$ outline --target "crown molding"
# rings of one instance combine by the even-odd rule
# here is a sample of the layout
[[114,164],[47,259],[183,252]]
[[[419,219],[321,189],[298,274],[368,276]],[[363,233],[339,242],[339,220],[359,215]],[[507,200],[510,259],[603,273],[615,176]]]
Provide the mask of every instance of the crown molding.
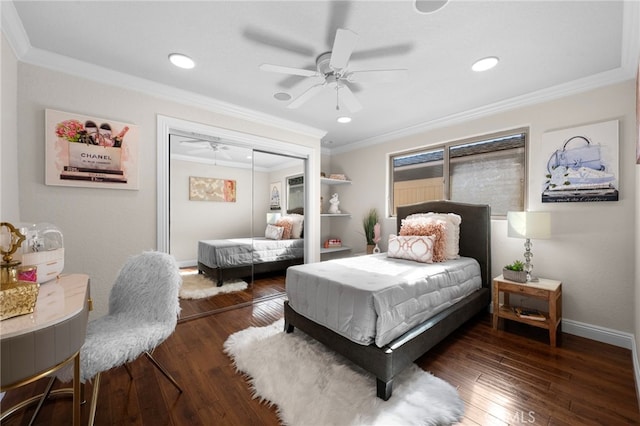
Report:
[[342,146],[328,149],[330,155],[346,152],[371,146],[426,132],[438,128],[449,126],[518,108],[541,103],[584,92],[609,85],[615,84],[636,78],[637,68],[640,57],[640,2],[634,1],[625,1],[623,8],[623,25],[621,49],[621,63],[619,68],[611,70],[563,84],[543,89],[523,95],[459,113],[446,116],[366,139],[352,142]]
[[18,60],[23,62],[97,82],[124,88],[188,105],[198,107],[216,113],[300,134],[320,140],[327,131],[267,114],[170,86],[91,64],[65,56],[35,48],[31,45],[14,5],[12,1],[0,1],[2,8],[2,29]]
[[540,90],[502,101],[425,122],[396,131],[354,142],[343,146],[330,149],[330,155],[346,152],[411,136],[435,129],[462,123],[518,108],[538,104],[591,90],[635,78],[635,74],[622,68],[612,70],[557,86]]
[[31,47],[31,45],[18,14],[12,1],[0,1],[0,26],[14,52],[18,58],[25,56]]

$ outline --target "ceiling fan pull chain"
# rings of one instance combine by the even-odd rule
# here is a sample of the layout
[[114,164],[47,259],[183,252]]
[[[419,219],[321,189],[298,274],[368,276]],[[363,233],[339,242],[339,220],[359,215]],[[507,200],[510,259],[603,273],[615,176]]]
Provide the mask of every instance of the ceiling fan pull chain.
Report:
[[338,93],[339,88],[337,84],[336,87],[336,110],[339,111],[339,91]]

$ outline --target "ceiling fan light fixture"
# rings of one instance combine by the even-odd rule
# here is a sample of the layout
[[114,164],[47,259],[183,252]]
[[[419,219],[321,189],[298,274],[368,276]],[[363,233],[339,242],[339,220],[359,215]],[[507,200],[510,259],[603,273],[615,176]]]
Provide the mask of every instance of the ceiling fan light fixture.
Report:
[[499,58],[494,56],[483,58],[475,62],[472,66],[472,70],[478,72],[486,71],[495,67],[499,63]]
[[274,98],[281,101],[287,101],[291,99],[291,95],[287,93],[283,92],[279,92],[274,94]]
[[195,62],[189,57],[183,54],[177,53],[173,53],[168,56],[171,63],[176,66],[180,68],[187,69],[191,69],[195,67]]
[[348,123],[352,121],[352,118],[347,116],[341,116],[337,118],[337,122],[343,124],[344,124]]
[[423,14],[428,14],[433,13],[439,10],[445,6],[448,2],[448,0],[414,0],[414,7],[417,12]]

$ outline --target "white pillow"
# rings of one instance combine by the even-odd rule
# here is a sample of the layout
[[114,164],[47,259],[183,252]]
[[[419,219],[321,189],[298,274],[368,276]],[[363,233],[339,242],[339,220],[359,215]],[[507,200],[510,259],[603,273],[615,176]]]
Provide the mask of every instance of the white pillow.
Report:
[[424,263],[432,263],[433,256],[434,236],[402,236],[390,235],[388,242],[388,249],[387,256],[393,258],[397,258],[421,262]]
[[419,213],[410,215],[406,217],[407,220],[419,218],[425,218],[429,219],[442,220],[446,222],[445,227],[446,231],[445,242],[445,255],[448,260],[456,259],[459,258],[459,250],[460,226],[462,219],[460,215],[453,213],[438,213],[430,212],[428,213]]
[[290,238],[295,239],[301,238],[303,229],[303,224],[304,216],[296,213],[292,213],[285,216],[292,218],[292,229]]
[[265,238],[269,239],[278,240],[282,239],[284,228],[282,227],[269,224],[267,224],[267,226],[265,230]]

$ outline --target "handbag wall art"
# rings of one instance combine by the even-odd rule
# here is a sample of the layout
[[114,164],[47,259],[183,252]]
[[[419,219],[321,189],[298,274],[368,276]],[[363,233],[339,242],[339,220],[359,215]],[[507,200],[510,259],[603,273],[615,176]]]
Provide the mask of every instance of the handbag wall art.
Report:
[[46,155],[45,170],[45,184],[50,185],[121,189],[138,189],[138,128],[134,124],[118,122],[113,120],[46,109],[45,114]]
[[549,156],[546,166],[544,186],[542,194],[542,202],[618,201],[617,177],[618,173],[618,121],[611,121],[593,125],[553,132],[546,133],[543,138],[544,147],[557,147]]

